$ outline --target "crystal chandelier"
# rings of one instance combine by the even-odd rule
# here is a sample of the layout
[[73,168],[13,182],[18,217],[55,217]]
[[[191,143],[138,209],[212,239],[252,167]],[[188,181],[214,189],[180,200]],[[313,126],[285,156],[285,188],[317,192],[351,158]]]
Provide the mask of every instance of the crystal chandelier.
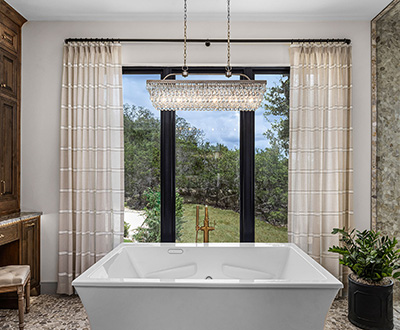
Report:
[[[162,80],[147,80],[147,86],[153,106],[160,111],[176,111],[180,110],[203,111],[254,111],[260,107],[266,90],[266,80],[257,81],[253,80],[241,73],[240,76],[248,80],[167,80],[167,78],[177,74],[169,74]],[[182,75],[185,79],[189,74],[186,61],[187,55],[187,0],[184,0],[184,41]],[[230,0],[227,0],[227,63],[225,75],[228,78],[232,77],[232,69],[230,65]]]

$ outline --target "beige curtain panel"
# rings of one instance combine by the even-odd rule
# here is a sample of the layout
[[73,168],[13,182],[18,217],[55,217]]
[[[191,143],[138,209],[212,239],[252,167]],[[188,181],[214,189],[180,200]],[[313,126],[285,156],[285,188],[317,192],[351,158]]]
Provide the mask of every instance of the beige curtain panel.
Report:
[[58,293],[65,294],[73,294],[71,282],[78,276],[121,242],[123,237],[123,179],[124,175],[123,148],[123,119],[121,45],[116,43],[70,43],[64,46],[64,55],[62,89],[60,157],[60,202],[59,225],[59,254]]
[[337,255],[327,252],[330,246],[339,244],[339,236],[330,234],[334,227],[349,227],[352,223],[353,208],[352,201],[353,194],[352,179],[353,169],[352,160],[351,87],[351,46],[343,44],[300,44],[290,46],[291,73],[290,78],[289,189],[288,222],[289,241],[295,243],[327,269],[340,280],[345,282],[343,270],[339,263]]

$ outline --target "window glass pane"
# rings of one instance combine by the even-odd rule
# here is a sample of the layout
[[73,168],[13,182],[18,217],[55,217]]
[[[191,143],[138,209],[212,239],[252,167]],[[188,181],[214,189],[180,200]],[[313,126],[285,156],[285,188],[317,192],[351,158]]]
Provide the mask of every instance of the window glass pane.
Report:
[[[177,111],[176,118],[176,187],[178,195],[176,214],[176,233],[178,242],[196,242],[196,206],[200,206],[199,217],[199,225],[204,227],[205,206],[208,206],[209,225],[216,228],[209,233],[209,242],[240,242],[239,207],[239,112],[211,111]],[[189,76],[189,80],[226,80],[225,76],[217,75],[197,76]],[[198,242],[203,242],[203,231],[198,231]]]
[[288,143],[289,133],[288,126],[289,104],[289,80],[287,75],[256,75],[256,80],[267,80],[267,90],[263,106],[256,111],[255,118],[255,209],[256,216],[255,223],[255,242],[287,242],[287,207],[288,185]]
[[[194,242],[196,238],[196,205],[200,206],[199,225],[204,225],[204,207],[208,204],[209,225],[216,228],[209,234],[210,242],[239,242],[239,236],[239,112],[189,112],[181,111],[176,113],[176,186],[177,190],[176,221],[177,242]],[[160,79],[160,75],[123,75],[124,97],[125,171],[125,189],[126,221],[131,227],[125,231],[128,239],[145,242],[160,242],[160,114],[152,107],[146,88],[146,79]],[[264,106],[256,111],[255,193],[255,209],[256,213],[255,226],[257,242],[287,242],[287,176],[288,118],[288,77],[281,75],[257,75],[255,79],[264,79],[269,82]],[[189,80],[222,80],[227,78],[219,75],[199,76],[191,75]],[[198,241],[203,242],[203,232],[199,230]],[[177,79],[184,79],[178,75]]]
[[143,242],[160,242],[160,114],[152,105],[146,87],[146,80],[160,79],[160,75],[147,75],[129,74],[123,76],[124,125],[125,185],[125,241],[131,240]]

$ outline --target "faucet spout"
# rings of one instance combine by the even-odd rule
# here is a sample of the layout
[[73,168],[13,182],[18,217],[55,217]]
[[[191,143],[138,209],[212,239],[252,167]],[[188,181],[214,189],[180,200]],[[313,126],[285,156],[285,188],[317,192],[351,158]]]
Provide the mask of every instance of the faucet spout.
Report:
[[205,213],[204,222],[203,226],[199,226],[199,206],[196,207],[196,244],[198,240],[198,232],[199,230],[203,231],[203,242],[205,243],[209,243],[209,232],[215,230],[215,227],[211,227],[209,224],[208,207],[206,204],[205,209]]

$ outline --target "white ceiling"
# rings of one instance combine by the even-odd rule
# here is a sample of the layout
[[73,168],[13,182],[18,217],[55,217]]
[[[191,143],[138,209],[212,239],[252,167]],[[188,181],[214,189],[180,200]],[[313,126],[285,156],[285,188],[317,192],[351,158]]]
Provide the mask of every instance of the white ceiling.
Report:
[[[5,0],[28,20],[65,21],[97,21],[101,20],[108,21],[153,20],[182,20],[183,0]],[[392,0],[231,0],[231,8],[232,20],[284,21],[304,21],[311,20],[315,21],[332,20],[370,20],[389,4]],[[188,20],[226,20],[226,0],[188,0]]]

